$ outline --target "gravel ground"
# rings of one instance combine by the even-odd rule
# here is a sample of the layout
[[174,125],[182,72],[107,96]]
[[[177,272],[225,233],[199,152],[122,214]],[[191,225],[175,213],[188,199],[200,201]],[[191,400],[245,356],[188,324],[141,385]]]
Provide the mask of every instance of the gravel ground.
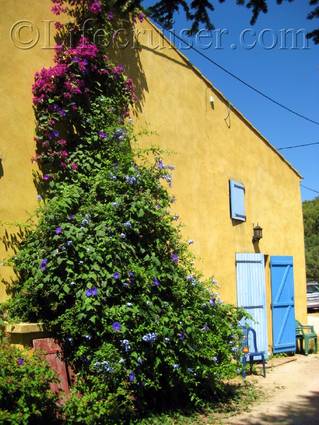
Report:
[[[260,376],[256,377],[256,383],[265,392],[265,399],[252,407],[250,411],[227,419],[223,424],[226,425],[263,425],[267,424],[280,425],[319,425],[319,354],[311,354],[308,356],[296,355],[296,361],[281,365],[268,371],[266,380]],[[315,330],[319,333],[319,311],[308,314],[308,323],[315,326]]]

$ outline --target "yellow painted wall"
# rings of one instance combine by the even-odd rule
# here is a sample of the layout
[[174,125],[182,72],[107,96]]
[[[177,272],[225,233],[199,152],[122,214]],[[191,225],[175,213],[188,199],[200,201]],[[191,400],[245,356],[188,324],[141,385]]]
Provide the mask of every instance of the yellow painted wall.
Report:
[[[39,0],[26,1],[22,0],[1,0],[0,29],[0,68],[1,72],[0,85],[0,155],[4,174],[0,179],[0,242],[4,235],[5,229],[10,232],[15,228],[11,225],[18,222],[25,222],[37,205],[36,192],[33,182],[32,173],[33,167],[31,159],[34,154],[35,147],[33,139],[34,135],[34,121],[31,90],[34,73],[46,64],[50,64],[52,60],[52,49],[42,49],[48,47],[46,25],[42,20],[50,18],[49,7],[49,1]],[[11,255],[11,251],[6,249],[3,243],[0,243],[0,271],[1,280],[9,278],[12,274],[10,269],[1,265],[2,261]],[[0,300],[5,298],[4,286],[0,284]],[[29,22],[33,23],[33,28],[28,28]],[[38,44],[32,46],[39,36]]]
[[[118,51],[117,56],[126,64],[128,74],[135,80],[140,100],[134,118],[137,131],[147,129],[153,131],[150,135],[141,137],[142,145],[156,144],[172,153],[164,155],[166,161],[175,165],[173,192],[178,199],[172,208],[181,218],[185,238],[194,240],[193,251],[197,258],[197,265],[206,277],[213,275],[219,282],[221,297],[228,302],[236,303],[235,252],[256,252],[252,242],[252,228],[257,222],[264,228],[264,236],[259,245],[260,252],[266,255],[290,255],[294,256],[296,315],[301,321],[306,322],[305,271],[303,227],[299,176],[238,112],[228,106],[227,101],[174,50],[148,22],[136,28],[140,46],[135,45]],[[46,20],[54,19],[49,10],[49,0],[32,0],[32,5],[24,0],[2,0],[2,13],[0,17],[1,79],[0,89],[2,105],[0,112],[0,155],[3,164],[4,176],[0,178],[0,220],[5,222],[24,221],[36,206],[36,193],[32,180],[32,165],[30,160],[34,150],[33,134],[34,130],[31,90],[34,72],[42,67],[51,64],[53,53],[49,46]],[[243,182],[246,189],[246,202],[247,222],[234,226],[230,218],[228,182],[230,178]],[[10,38],[10,28],[19,20],[30,20],[39,29],[39,40],[35,47],[24,49]],[[22,40],[30,41],[30,30],[24,29]],[[9,255],[0,243],[0,259]],[[1,278],[7,277],[9,270],[1,266]],[[270,282],[267,278],[267,296],[270,304]],[[215,98],[214,108],[208,103],[211,95]],[[0,293],[0,299],[4,298],[3,287]]]
[[[220,284],[221,297],[227,302],[236,303],[235,253],[249,253],[260,252],[266,255],[292,255],[294,259],[296,317],[306,323],[306,284],[302,209],[300,189],[300,178],[294,170],[240,114],[228,106],[228,102],[177,52],[168,44],[154,27],[146,21],[137,31],[140,48],[138,54],[140,69],[133,67],[131,63],[127,64],[128,70],[132,69],[136,74],[137,81],[142,82],[141,103],[136,119],[138,129],[151,129],[155,134],[144,136],[141,141],[146,147],[153,143],[173,153],[164,155],[166,162],[175,164],[173,192],[177,199],[173,211],[181,216],[185,238],[195,240],[192,249],[196,256],[198,268],[207,276],[213,275]],[[247,222],[235,225],[230,218],[228,183],[230,178],[240,181],[245,185]],[[264,236],[257,247],[252,242],[253,225],[258,223],[263,227]],[[271,324],[270,297],[270,272],[266,270],[267,287],[268,323]],[[210,95],[214,97],[214,109],[210,104]],[[130,57],[122,52],[122,59]],[[268,338],[271,342],[271,331]]]

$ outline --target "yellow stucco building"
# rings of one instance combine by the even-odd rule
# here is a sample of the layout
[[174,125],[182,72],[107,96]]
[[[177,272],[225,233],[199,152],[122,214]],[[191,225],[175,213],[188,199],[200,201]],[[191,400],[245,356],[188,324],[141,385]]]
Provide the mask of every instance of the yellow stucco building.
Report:
[[[175,165],[172,193],[177,197],[173,212],[180,216],[185,238],[195,240],[191,248],[197,259],[197,267],[206,277],[213,276],[219,282],[221,298],[225,301],[246,307],[256,320],[261,348],[278,351],[290,351],[289,341],[295,340],[293,316],[306,323],[306,283],[302,207],[300,189],[300,175],[252,125],[161,34],[152,24],[147,21],[137,25],[134,42],[116,51],[116,59],[125,64],[127,73],[135,82],[139,99],[133,118],[137,132],[147,130],[151,132],[139,136],[143,146],[156,145],[165,150],[164,161]],[[1,72],[0,153],[2,168],[0,180],[0,203],[1,236],[14,229],[14,223],[25,221],[37,206],[37,195],[32,178],[34,143],[34,120],[32,108],[31,88],[35,71],[52,63],[53,53],[52,30],[54,19],[50,12],[50,0],[32,0],[32,4],[19,0],[3,0],[0,21]],[[253,241],[253,226],[258,224],[263,228],[263,239]],[[0,248],[1,261],[11,253],[2,242]],[[11,272],[9,268],[0,266],[1,277],[7,279]],[[0,300],[5,298],[5,289],[0,286]]]

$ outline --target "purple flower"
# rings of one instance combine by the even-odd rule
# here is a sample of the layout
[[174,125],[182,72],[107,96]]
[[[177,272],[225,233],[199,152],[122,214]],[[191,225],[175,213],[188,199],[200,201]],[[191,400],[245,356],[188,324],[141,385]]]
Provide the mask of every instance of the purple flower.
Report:
[[209,331],[209,328],[206,322],[205,324],[201,330],[205,332]]
[[160,177],[165,180],[166,180],[166,181],[169,185],[169,187],[172,187],[172,179],[171,175],[167,174],[163,175]]
[[210,305],[213,306],[214,306],[216,302],[215,298],[211,298],[209,301]]
[[112,325],[112,327],[115,332],[119,332],[121,329],[121,325],[120,323],[116,321],[116,323],[115,321]]
[[110,10],[107,15],[107,17],[109,21],[113,20],[114,16],[112,12]]
[[134,372],[130,372],[129,376],[129,380],[130,382],[134,382],[135,380],[135,376]]
[[160,281],[155,277],[154,279],[153,277],[153,285],[157,287],[160,285]]
[[97,296],[98,292],[97,288],[95,287],[91,288],[88,288],[85,293],[87,297],[93,297]]
[[122,225],[127,229],[131,228],[132,226],[131,222],[129,221],[126,222]]
[[171,256],[171,260],[176,264],[178,264],[179,260],[179,256],[175,253],[172,253]]
[[37,195],[37,200],[40,201],[43,199],[41,195]]
[[[125,136],[126,138],[126,133],[125,129],[121,128],[120,128],[116,130],[114,134],[115,138],[119,140],[124,140]],[[124,71],[124,67],[120,65],[119,64],[116,68],[118,73],[122,73]]]
[[51,179],[51,176],[47,174],[43,175],[42,179],[47,182],[48,181]]
[[157,334],[154,332],[150,332],[152,333],[145,334],[142,338],[143,341],[153,343],[157,338]]
[[123,348],[125,352],[129,352],[131,348],[130,345],[129,341],[126,339],[125,339],[121,341],[121,345]]
[[19,359],[18,357],[17,363],[20,367],[21,366],[24,364],[24,359],[20,357]]
[[162,159],[158,160],[156,165],[158,169],[163,170],[161,169],[165,169],[165,166],[162,160],[160,160]]
[[58,138],[60,134],[59,131],[55,130],[51,132],[49,136],[50,139],[54,138]]
[[115,272],[113,275],[113,278],[116,280],[120,279],[120,273],[119,272]]
[[103,131],[99,131],[99,133],[98,134],[101,139],[106,139],[107,138],[107,134]]
[[194,243],[194,241],[190,239],[189,241],[188,239],[188,244],[190,245]]
[[58,112],[58,114],[62,117],[66,116],[66,111],[64,109],[60,109]]
[[177,334],[178,338],[182,341],[185,339],[185,334],[182,332],[181,332]]
[[59,225],[55,230],[56,235],[60,235],[62,233],[62,229]]
[[137,180],[135,176],[126,176],[125,179],[128,184],[133,185],[137,183]]
[[134,282],[135,275],[133,271],[132,273],[131,270],[128,274],[130,283],[133,284]]
[[40,269],[43,271],[45,271],[46,268],[48,263],[48,259],[45,258],[41,260],[40,265]]

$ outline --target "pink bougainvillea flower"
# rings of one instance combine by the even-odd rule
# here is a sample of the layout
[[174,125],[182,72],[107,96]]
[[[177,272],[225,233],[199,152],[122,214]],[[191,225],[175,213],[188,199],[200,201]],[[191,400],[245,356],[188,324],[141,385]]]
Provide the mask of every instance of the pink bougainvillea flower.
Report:
[[61,146],[66,146],[67,145],[67,141],[64,139],[59,139],[57,143]]
[[56,30],[60,30],[64,28],[64,25],[60,22],[55,22],[55,26]]
[[101,13],[102,9],[102,4],[100,0],[95,0],[90,4],[89,9],[93,14],[97,14]]
[[60,15],[60,14],[65,12],[65,8],[62,7],[62,5],[57,3],[57,4],[54,5],[51,9],[52,13],[56,15]]
[[71,167],[73,171],[77,171],[78,169],[78,164],[73,162],[71,165]]
[[141,11],[138,15],[138,18],[141,23],[143,22],[145,18],[145,14],[142,12]]
[[124,71],[124,66],[120,64],[116,66],[115,66],[112,71],[113,73],[113,74],[117,75],[121,75]]
[[69,153],[65,150],[64,150],[60,152],[60,157],[64,159],[68,157],[69,155]]

